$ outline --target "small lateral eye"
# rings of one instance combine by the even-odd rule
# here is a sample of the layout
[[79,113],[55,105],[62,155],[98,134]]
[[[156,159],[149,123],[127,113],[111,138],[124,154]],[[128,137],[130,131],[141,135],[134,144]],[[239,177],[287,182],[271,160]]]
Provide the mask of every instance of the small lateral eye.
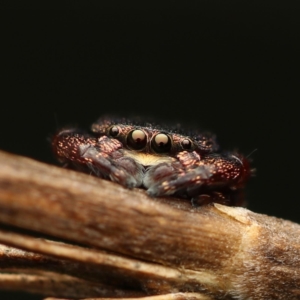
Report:
[[152,146],[154,151],[158,153],[168,152],[170,150],[171,146],[171,140],[169,136],[165,134],[161,133],[158,133],[152,140]]
[[131,131],[128,135],[127,139],[127,143],[129,147],[136,150],[140,150],[143,149],[146,145],[147,141],[147,137],[144,131],[138,129]]
[[109,131],[109,134],[114,137],[118,135],[120,131],[118,127],[116,126],[112,126]]
[[181,144],[184,150],[185,149],[190,149],[192,145],[192,142],[188,139],[183,139],[181,143]]

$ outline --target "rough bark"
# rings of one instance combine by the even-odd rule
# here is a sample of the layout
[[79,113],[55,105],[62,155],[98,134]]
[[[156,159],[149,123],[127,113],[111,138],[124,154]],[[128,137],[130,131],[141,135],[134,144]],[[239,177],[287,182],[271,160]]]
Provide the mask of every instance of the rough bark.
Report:
[[1,152],[0,163],[0,243],[0,288],[24,290],[58,298],[131,298],[144,297],[150,299],[300,299],[300,226],[292,222],[254,213],[246,209],[229,207],[216,204],[195,208],[188,201],[174,198],[150,198],[140,189],[130,191],[116,184],[83,174],[48,165],[25,158]]

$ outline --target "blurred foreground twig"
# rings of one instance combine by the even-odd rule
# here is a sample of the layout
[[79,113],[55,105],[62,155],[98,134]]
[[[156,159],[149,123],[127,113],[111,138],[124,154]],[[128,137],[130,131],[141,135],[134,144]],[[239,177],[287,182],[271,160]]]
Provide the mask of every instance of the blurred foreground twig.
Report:
[[25,158],[0,152],[0,223],[0,289],[21,290],[58,298],[95,298],[104,299],[123,298],[153,300],[170,299],[300,299],[300,225],[291,222],[255,213],[243,208],[233,208],[216,204],[195,209],[186,201],[173,198],[150,198],[141,190],[127,190],[116,184],[79,173],[47,165]]

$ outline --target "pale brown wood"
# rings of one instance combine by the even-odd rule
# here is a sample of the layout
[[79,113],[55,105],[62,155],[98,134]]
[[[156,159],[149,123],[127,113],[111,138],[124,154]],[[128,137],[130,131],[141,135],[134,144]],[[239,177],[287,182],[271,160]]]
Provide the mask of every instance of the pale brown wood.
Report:
[[[291,222],[254,213],[246,209],[229,207],[216,204],[193,209],[189,201],[172,198],[149,198],[143,190],[128,190],[116,184],[83,174],[44,164],[25,158],[1,152],[0,157],[0,222],[7,225],[0,232],[0,241],[3,245],[0,252],[0,272],[6,275],[13,271],[15,276],[24,275],[33,280],[31,276],[43,276],[43,280],[51,282],[52,274],[68,277],[69,286],[78,287],[78,294],[71,291],[62,294],[59,287],[63,279],[57,281],[57,288],[53,285],[51,295],[49,284],[42,288],[34,287],[38,283],[21,284],[18,276],[12,278],[0,287],[10,289],[18,288],[25,291],[37,291],[43,295],[74,298],[111,297],[123,298],[136,297],[152,297],[162,295],[178,295],[184,299],[237,299],[300,299],[300,225]],[[81,282],[97,287],[95,294],[88,295]],[[47,236],[47,240],[35,238],[31,231]],[[63,243],[51,241],[51,235],[55,240],[60,239]],[[31,230],[24,233],[16,228]]]
[[[32,293],[39,293],[51,295],[60,295],[60,297],[84,298],[93,296],[96,297],[108,297],[114,295],[127,295],[123,292],[115,288],[109,290],[106,285],[105,287],[98,283],[97,284],[87,281],[82,280],[65,275],[54,273],[34,274],[36,273],[24,273],[24,270],[16,270],[19,274],[10,273],[4,274],[0,274],[0,289],[7,290],[25,290]],[[128,297],[135,295],[133,294],[128,294]],[[137,296],[136,292],[135,296]]]
[[[130,300],[214,300],[211,297],[194,293],[170,293],[172,294],[159,295],[143,297],[144,298],[130,298]],[[101,300],[128,300],[128,298],[101,298]],[[44,300],[64,300],[66,299],[51,298],[49,297]],[[100,298],[98,298],[86,298],[83,300],[96,300]]]

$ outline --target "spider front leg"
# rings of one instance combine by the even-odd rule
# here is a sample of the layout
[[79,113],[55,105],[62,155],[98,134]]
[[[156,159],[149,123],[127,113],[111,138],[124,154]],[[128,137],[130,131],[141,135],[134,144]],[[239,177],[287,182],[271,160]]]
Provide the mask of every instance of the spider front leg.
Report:
[[194,169],[186,170],[181,168],[177,169],[178,165],[176,163],[174,164],[163,163],[148,169],[144,178],[144,185],[147,189],[147,193],[152,196],[160,196],[178,194],[184,194],[188,195],[187,191],[194,189],[198,189],[212,176],[213,172],[213,166],[200,166]]
[[166,162],[155,165],[148,168],[144,178],[143,184],[147,189],[147,193],[153,196],[157,196],[170,195],[186,190],[186,188],[192,184],[208,178],[211,174],[204,167],[198,168],[194,170],[188,174],[186,172],[187,168],[200,162],[200,156],[195,152],[191,152],[183,151],[173,158],[173,161],[169,163]]
[[68,167],[82,171],[87,173],[91,173],[102,178],[107,178],[124,186],[130,188],[141,186],[144,172],[144,168],[130,157],[124,157],[123,145],[118,140],[104,136],[97,138],[86,133],[79,133],[73,129],[69,130],[61,130],[53,139],[52,144],[54,152],[58,159]]
[[147,191],[151,196],[176,195],[191,197],[198,197],[200,202],[204,203],[211,202],[227,203],[227,195],[231,197],[231,193],[238,189],[242,186],[249,171],[241,159],[233,155],[208,154],[201,157],[195,152],[188,152],[184,151],[177,155],[177,160],[171,163],[163,163],[149,168],[144,179],[144,186],[149,189]]

